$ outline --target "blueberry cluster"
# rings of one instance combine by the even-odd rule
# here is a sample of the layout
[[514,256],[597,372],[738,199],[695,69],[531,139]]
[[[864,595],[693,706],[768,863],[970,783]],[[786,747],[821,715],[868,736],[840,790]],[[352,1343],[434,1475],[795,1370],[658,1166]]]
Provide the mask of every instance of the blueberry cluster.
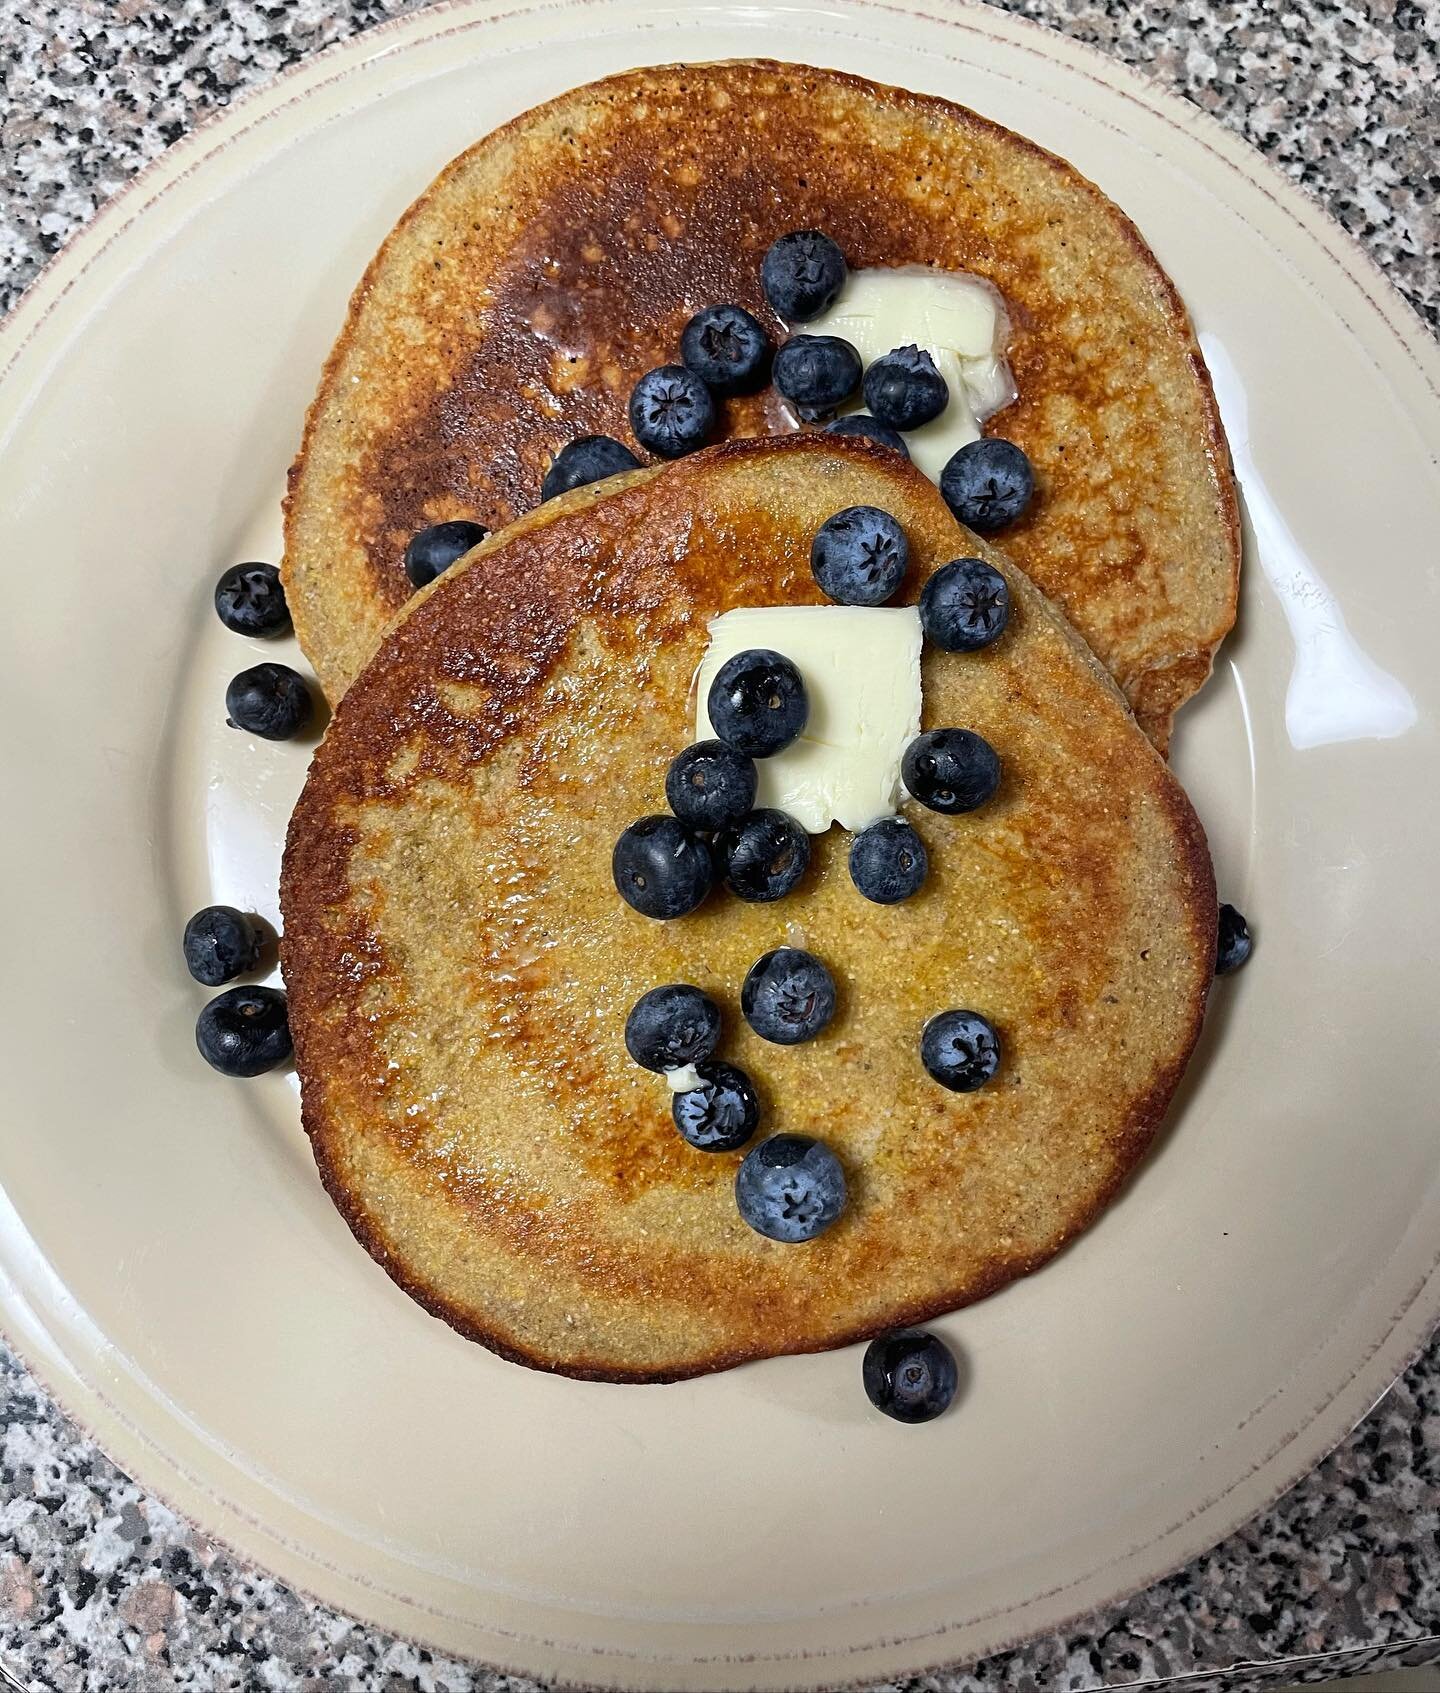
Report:
[[[269,740],[288,740],[305,728],[313,717],[313,701],[304,679],[287,665],[265,662],[236,674],[225,691],[228,724]],[[267,563],[246,562],[227,569],[218,580],[213,595],[217,614],[225,628],[244,636],[267,639],[289,633],[293,625],[277,567]]]
[[[680,337],[679,361],[644,372],[631,390],[626,415],[636,443],[659,459],[675,459],[703,447],[715,431],[720,399],[757,391],[771,381],[803,423],[824,423],[829,434],[866,437],[909,457],[903,434],[936,419],[950,403],[948,388],[929,353],[913,345],[893,349],[865,369],[859,350],[841,337],[792,332],[776,350],[761,320],[737,303],[704,307],[688,321]],[[944,466],[940,490],[959,519],[975,530],[989,534],[1022,516],[1034,491],[1034,477],[1024,451],[1009,441],[983,438],[960,449]],[[768,247],[761,264],[761,282],[767,301],[784,324],[808,324],[834,304],[848,278],[848,265],[838,245],[820,230],[798,230],[782,235]],[[542,482],[542,500],[640,466],[640,460],[626,444],[606,435],[585,435],[565,444],[556,454]],[[869,411],[836,416],[859,390]],[[417,587],[423,585],[406,550],[406,567]],[[423,548],[416,564],[423,572],[428,552]],[[458,551],[463,551],[484,536],[482,530]],[[447,523],[438,529],[479,528]]]
[[[811,545],[811,566],[816,582],[828,598],[845,605],[879,606],[893,598],[908,571],[909,547],[903,528],[891,514],[867,505],[839,511],[820,526]],[[965,558],[945,564],[929,578],[920,596],[919,613],[926,637],[947,652],[974,652],[992,643],[1004,632],[1009,616],[1009,589],[1002,574],[980,558]],[[988,742],[970,730],[941,728],[919,735],[906,750],[901,768],[908,793],[929,809],[949,815],[973,810],[993,796],[1001,777],[1000,759]],[[927,876],[928,859],[923,842],[911,824],[899,816],[879,820],[854,836],[850,854],[851,878],[864,897],[881,904],[897,903],[918,891]]]
[[[716,1056],[722,1033],[721,1010],[711,997],[693,984],[675,983],[651,989],[634,1004],[625,1024],[624,1043],[634,1062],[660,1075],[691,1066],[694,1084],[674,1092],[671,1111],[677,1131],[697,1151],[721,1153],[736,1151],[752,1140],[763,1115],[757,1091],[744,1070]],[[841,1217],[848,1197],[844,1168],[830,1147],[808,1135],[781,1132],[754,1144],[735,1169],[734,1196],[741,1220],[762,1236],[782,1244],[797,1244],[815,1239]],[[878,1410],[905,1423],[921,1423],[942,1414],[957,1393],[958,1373],[952,1353],[935,1334],[906,1329],[874,1340],[864,1355],[862,1378],[866,1393]],[[835,1005],[835,983],[821,960],[799,949],[783,948],[765,955],[749,970],[741,991],[742,1013],[760,1037],[787,1045],[811,1038],[828,1024]]]
[[[761,1120],[761,1105],[754,1085],[742,1068],[715,1057],[723,1027],[719,1008],[707,994],[691,984],[670,984],[649,990],[633,1006],[625,1025],[625,1046],[635,1063],[661,1074],[693,1066],[694,1083],[673,1093],[672,1114],[676,1129],[691,1147],[708,1152],[736,1151],[752,1139]],[[840,1217],[847,1196],[843,1168],[831,1149],[809,1136],[780,1133],[761,1142],[748,1152],[736,1170],[735,1199],[742,1220],[759,1233],[778,1242],[797,1243],[813,1239]],[[781,1044],[795,1044],[820,1034],[835,1014],[835,981],[821,960],[797,948],[780,948],[765,955],[749,970],[739,996],[746,1021],[761,1038]]]
[[[288,1061],[292,1050],[285,992],[262,985],[232,987],[209,1001],[196,1020],[196,1044],[203,1058],[223,1074],[250,1078]],[[258,969],[270,937],[266,925],[257,917],[222,904],[196,911],[185,926],[181,948],[189,974],[202,985],[215,988]],[[300,732],[313,717],[313,700],[305,680],[287,665],[265,662],[236,674],[226,689],[228,723],[268,740],[285,740]],[[227,630],[249,637],[267,639],[291,632],[291,619],[278,570],[269,563],[245,562],[227,569],[218,580],[213,596],[216,613]]]
[[[675,983],[651,989],[633,1005],[623,1037],[630,1057],[645,1069],[661,1074],[691,1067],[694,1083],[673,1093],[672,1114],[677,1131],[697,1151],[721,1153],[737,1151],[753,1139],[762,1117],[760,1099],[748,1074],[716,1056],[722,1033],[722,1015],[714,999],[693,984]],[[842,1216],[848,1196],[844,1168],[832,1149],[811,1136],[781,1132],[754,1144],[735,1168],[734,1193],[740,1219],[762,1236],[785,1245],[814,1240]],[[957,1392],[958,1373],[953,1355],[938,1336],[912,1328],[878,1338],[867,1347],[861,1372],[865,1391],[877,1409],[904,1423],[931,1421],[948,1407]],[[763,1038],[787,1045],[811,1038],[828,1024],[835,1007],[835,982],[821,960],[799,949],[783,948],[764,955],[750,970],[741,989],[741,1010],[753,1030]]]
[[[772,353],[770,337],[758,319],[738,304],[726,303],[702,309],[687,322],[680,339],[680,362],[662,365],[644,373],[633,386],[626,411],[631,431],[640,446],[661,460],[672,460],[701,448],[714,432],[719,399],[756,391],[769,381]],[[640,466],[641,461],[627,445],[606,435],[587,435],[567,443],[557,452],[542,483],[542,500]]]
[[[888,513],[864,505],[839,512],[822,524],[811,547],[812,572],[823,592],[841,604],[881,605],[898,590],[908,568],[908,543],[900,524]],[[902,756],[902,775],[907,792],[926,808],[946,816],[966,813],[989,801],[999,786],[1002,770],[999,756],[984,737],[964,728],[936,728],[916,736]],[[1009,619],[1009,589],[1002,574],[980,558],[964,558],[945,564],[928,579],[919,600],[922,629],[935,645],[952,652],[976,652],[999,638]],[[918,892],[929,871],[924,841],[909,821],[899,816],[881,819],[854,835],[848,860],[853,883],[864,897],[880,904],[895,904]],[[952,1091],[972,1091],[991,1079],[998,1069],[1001,1043],[991,1023],[972,1010],[951,1010],[932,1018],[921,1034],[921,1059],[929,1075]]]
[[664,921],[694,911],[719,880],[737,897],[753,902],[771,902],[790,892],[805,874],[810,858],[809,835],[792,817],[778,810],[754,806],[759,779],[754,759],[774,755],[798,737],[808,719],[809,705],[803,680],[793,662],[769,649],[752,649],[729,659],[716,675],[706,702],[717,738],[689,746],[672,762],[664,785],[671,813],[643,817],[623,831],[612,853],[612,871],[619,894],[639,913]]
[[[204,1006],[196,1022],[196,1042],[201,1055],[216,1069],[230,1076],[250,1077],[272,1069],[288,1060],[292,1051],[285,993],[267,986],[238,986],[216,996]],[[183,953],[190,976],[207,987],[216,987],[257,969],[270,936],[261,919],[222,904],[204,908],[193,915],[184,929]]]
[[[949,406],[949,391],[930,354],[912,345],[892,350],[864,369],[857,349],[839,337],[799,334],[790,337],[774,356],[774,383],[804,422],[827,422],[826,433],[866,437],[909,457],[903,434],[935,419]],[[979,533],[993,533],[1022,517],[1034,493],[1034,475],[1027,456],[1017,444],[998,438],[981,438],[958,449],[944,465],[939,483],[942,495],[958,520]],[[870,410],[835,417],[836,410],[852,398],[859,387]]]
[[[930,353],[913,344],[890,350],[865,369],[858,349],[840,337],[801,333],[791,335],[773,356],[773,383],[804,422],[825,422],[828,433],[865,436],[909,457],[903,435],[937,419],[951,403],[948,388]],[[941,493],[958,519],[976,532],[991,534],[1020,518],[1034,493],[1034,474],[1024,450],[1009,441],[987,437],[960,448],[944,465],[940,482]],[[762,266],[762,283],[773,309],[787,323],[808,323],[828,309],[842,290],[849,271],[841,248],[819,231],[799,231],[779,238],[768,251]],[[836,417],[835,412],[860,390],[868,411]]]

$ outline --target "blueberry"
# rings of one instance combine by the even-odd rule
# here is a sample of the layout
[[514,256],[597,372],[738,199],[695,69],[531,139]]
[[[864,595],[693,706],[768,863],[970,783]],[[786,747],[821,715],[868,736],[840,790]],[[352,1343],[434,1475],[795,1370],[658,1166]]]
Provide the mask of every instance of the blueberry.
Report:
[[735,1196],[741,1217],[752,1229],[772,1240],[793,1243],[812,1240],[837,1220],[846,1203],[846,1182],[840,1162],[828,1147],[806,1135],[780,1134],[763,1141],[746,1155],[736,1175]]
[[668,815],[648,815],[625,829],[613,849],[612,872],[617,889],[630,906],[644,915],[658,919],[675,919],[696,908],[705,898],[715,881],[715,866],[709,845],[682,823]]
[[920,618],[925,633],[937,646],[951,652],[976,651],[995,641],[1007,626],[1010,606],[1009,588],[1002,574],[979,558],[962,558],[944,565],[927,580],[919,599]]
[[921,1330],[904,1330],[877,1338],[867,1347],[862,1363],[862,1379],[866,1394],[876,1409],[901,1422],[915,1424],[930,1421],[945,1411],[954,1399],[958,1383],[958,1373],[953,1354],[938,1336]]
[[1218,934],[1215,970],[1216,975],[1228,974],[1241,967],[1248,959],[1252,950],[1252,941],[1246,920],[1234,906],[1222,903],[1219,908]]
[[774,901],[789,893],[803,877],[810,860],[810,838],[803,828],[784,812],[761,807],[716,836],[715,849],[727,888],[740,899],[760,903]]
[[725,395],[753,392],[766,384],[772,348],[764,326],[750,313],[734,303],[705,308],[690,319],[680,337],[682,363],[699,377],[714,394]]
[[293,1053],[285,992],[265,986],[246,986],[228,989],[211,1000],[200,1012],[196,1025],[196,1044],[203,1058],[223,1074],[239,1077],[253,1077],[285,1063]]
[[624,1040],[629,1055],[640,1066],[660,1073],[705,1060],[715,1052],[721,1033],[721,1013],[715,1002],[699,988],[686,984],[671,984],[648,990],[634,1005],[625,1023]]
[[877,419],[896,430],[913,430],[937,418],[949,404],[949,390],[931,355],[914,345],[894,349],[873,362],[865,373],[863,387],[866,404]]
[[265,933],[257,919],[228,906],[216,905],[197,911],[186,924],[183,936],[183,950],[186,964],[192,978],[207,986],[216,987],[256,968],[264,944]]
[[665,365],[643,374],[632,389],[628,408],[630,425],[640,445],[660,457],[673,460],[702,446],[715,425],[715,405],[705,382],[683,365]]
[[896,518],[875,507],[863,505],[846,508],[826,520],[813,539],[810,556],[812,573],[824,593],[839,604],[874,607],[882,604],[899,589],[908,565],[908,541]]
[[803,731],[809,715],[808,695],[797,667],[788,659],[771,649],[750,649],[735,655],[723,664],[713,680],[707,696],[708,715],[715,735],[734,750],[751,758],[772,756],[787,746]]
[[676,817],[696,830],[716,831],[740,820],[754,805],[758,780],[754,760],[717,739],[699,742],[682,751],[670,765],[665,782],[666,799]]
[[849,342],[834,336],[796,335],[787,340],[775,354],[772,373],[775,388],[794,405],[802,421],[815,422],[827,418],[853,393],[860,382],[863,366],[859,353]]
[[285,740],[293,737],[309,723],[313,714],[313,700],[304,679],[288,666],[266,662],[241,672],[228,683],[225,700],[229,726],[248,731],[268,740]]
[[907,820],[891,816],[871,824],[853,837],[849,857],[849,870],[855,886],[864,897],[878,904],[895,904],[911,896],[924,884],[928,870],[928,857],[923,841]]
[[423,588],[486,538],[489,532],[482,524],[465,520],[452,520],[435,524],[417,532],[407,544],[404,554],[404,569],[414,588]]
[[837,1005],[834,980],[825,964],[808,951],[784,946],[762,956],[749,970],[741,989],[741,1009],[747,1021],[758,1036],[775,1044],[795,1045],[816,1037],[831,1023]]
[[291,618],[278,568],[268,563],[248,562],[232,566],[221,575],[214,589],[214,604],[218,616],[227,629],[245,636],[268,638],[287,633],[291,627]]
[[617,474],[640,468],[641,462],[627,446],[609,436],[592,434],[579,437],[565,444],[555,455],[542,483],[541,492],[542,502],[578,487],[585,486]]
[[750,1078],[739,1068],[721,1060],[697,1064],[700,1086],[674,1094],[672,1102],[672,1117],[683,1138],[692,1146],[707,1151],[732,1151],[750,1139],[759,1123],[760,1105]]
[[926,731],[909,743],[902,760],[902,775],[907,792],[932,811],[950,815],[971,811],[990,799],[1000,785],[1001,762],[991,745],[980,736],[964,729],[945,728]]
[[780,236],[768,249],[761,264],[761,281],[767,299],[779,317],[787,323],[809,322],[823,313],[834,303],[849,274],[844,256],[834,241],[817,230],[798,230]]
[[935,1015],[925,1025],[921,1033],[920,1050],[923,1065],[933,1079],[951,1091],[969,1092],[980,1088],[996,1074],[1001,1060],[1001,1044],[996,1030],[983,1016],[969,1010],[950,1010]]
[[1025,453],[1013,443],[997,438],[981,438],[962,447],[945,463],[940,480],[940,491],[957,520],[982,535],[994,532],[1017,520],[1027,508],[1034,490],[1033,470]]
[[854,436],[866,438],[891,449],[908,459],[909,452],[903,437],[896,431],[881,423],[874,417],[861,411],[836,418],[825,426],[825,432],[830,435],[850,437]]

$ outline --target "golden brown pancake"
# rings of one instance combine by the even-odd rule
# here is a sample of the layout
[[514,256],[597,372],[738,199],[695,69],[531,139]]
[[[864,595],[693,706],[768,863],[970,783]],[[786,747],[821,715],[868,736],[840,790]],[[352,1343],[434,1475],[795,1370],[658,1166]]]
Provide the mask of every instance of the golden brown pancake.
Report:
[[[1098,1215],[1152,1139],[1196,1040],[1213,965],[1217,907],[1205,838],[1187,799],[1099,665],[1027,579],[954,523],[932,484],[883,448],[811,438],[731,444],[563,497],[494,538],[418,597],[339,704],[292,820],[283,869],[284,965],[307,1130],[326,1186],[363,1245],[424,1307],[505,1356],[560,1373],[624,1382],[677,1379],[769,1355],[827,1348],[979,1299],[1041,1264]],[[820,522],[856,502],[880,505],[902,521],[912,549],[904,603],[934,568],[977,551],[1008,573],[1014,609],[1006,634],[979,655],[925,654],[925,724],[974,728],[1002,754],[1005,779],[991,803],[962,818],[908,808],[927,845],[932,870],[920,894],[895,907],[867,903],[849,881],[843,832],[817,837],[807,878],[783,901],[748,905],[720,891],[686,919],[657,924],[624,905],[611,882],[611,846],[628,822],[662,808],[665,767],[694,734],[690,688],[711,616],[735,606],[819,602],[807,550]],[[844,1160],[851,1203],[830,1231],[803,1246],[772,1243],[740,1221],[732,1191],[740,1155],[693,1151],[673,1128],[665,1083],[627,1058],[623,1023],[641,992],[675,980],[697,983],[724,1008],[722,1055],[750,1072],[764,1100],[762,1131],[816,1134]],[[739,1013],[740,982],[758,956],[789,941],[827,961],[841,990],[837,1018],[811,1043],[782,1048],[755,1037]],[[918,1057],[920,1028],[935,1011],[976,1009],[1002,1031],[1004,1066],[983,1091],[952,1095],[927,1077]]]
[[[576,435],[600,431],[633,443],[625,416],[629,388],[645,369],[677,359],[681,327],[700,306],[736,300],[781,333],[759,287],[760,256],[777,234],[809,225],[829,232],[855,268],[922,263],[984,275],[1004,294],[1015,329],[1008,351],[1021,397],[986,426],[1027,450],[1040,482],[1030,514],[1000,538],[1010,557],[1069,614],[1163,750],[1172,712],[1200,686],[1234,617],[1240,534],[1228,455],[1207,374],[1181,301],[1131,221],[1067,163],[965,108],[834,72],[763,61],[640,69],[579,89],[520,117],[454,160],[403,217],[360,283],[310,414],[287,505],[285,578],[300,640],[332,700],[348,686],[411,591],[401,556],[412,533],[442,518],[471,517],[494,529],[535,506],[553,452]],[[755,435],[793,428],[771,393],[723,406],[722,432]]]

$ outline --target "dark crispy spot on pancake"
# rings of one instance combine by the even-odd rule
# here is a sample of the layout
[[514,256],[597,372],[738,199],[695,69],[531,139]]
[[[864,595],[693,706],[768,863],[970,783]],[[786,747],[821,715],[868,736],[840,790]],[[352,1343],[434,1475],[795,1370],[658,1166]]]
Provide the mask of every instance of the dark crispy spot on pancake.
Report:
[[[926,654],[927,709],[972,724],[1006,752],[1007,782],[990,807],[930,828],[932,878],[907,907],[860,909],[839,832],[818,839],[808,888],[781,912],[717,899],[678,924],[647,923],[615,898],[607,864],[614,833],[662,792],[665,768],[694,723],[687,699],[708,616],[735,603],[818,603],[807,544],[819,515],[864,500],[898,511],[920,576],[955,553],[958,533],[919,476],[863,443],[794,442],[704,455],[505,541],[422,599],[341,703],[294,819],[282,890],[304,1113],[326,1181],[355,1230],[403,1285],[466,1332],[534,1361],[583,1374],[660,1376],[847,1338],[977,1296],[1044,1258],[1095,1213],[1151,1133],[1199,1017],[1213,949],[1214,907],[1202,839],[1182,797],[1101,682],[1018,576],[1008,639],[964,664]],[[627,1060],[623,1018],[643,989],[693,979],[725,1009],[727,1053],[761,1084],[767,1131],[824,1132],[853,1174],[851,1212],[801,1256],[766,1249],[734,1217],[733,1158],[694,1154],[672,1129],[664,1087]],[[778,1050],[752,1035],[735,1006],[736,984],[791,921],[835,961],[845,999],[835,1023],[807,1047]],[[992,1093],[937,1102],[914,1057],[923,1018],[942,1004],[975,1004],[1005,1029],[1010,1063]],[[1162,922],[1136,907],[1136,865],[1148,829],[1161,847]],[[942,1194],[918,1255],[894,1222]],[[1165,1087],[1152,1095],[1145,1044],[1160,1026]],[[496,587],[508,569],[524,570],[526,606]],[[1145,949],[1146,1013],[1127,1012]]]
[[[1035,463],[1039,495],[1005,540],[1010,554],[1068,609],[1129,691],[1143,722],[1162,739],[1170,710],[1204,679],[1211,650],[1231,617],[1239,528],[1207,378],[1165,278],[1133,230],[1073,174],[1021,140],[929,99],[874,89],[839,75],[790,73],[763,65],[716,67],[679,82],[666,71],[636,73],[624,82],[567,101],[564,126],[525,121],[515,137],[515,174],[496,205],[487,178],[485,215],[436,216],[447,240],[443,282],[430,267],[405,297],[421,333],[386,352],[377,369],[374,332],[360,381],[376,424],[335,477],[338,499],[367,556],[370,635],[319,626],[300,595],[302,641],[335,646],[314,654],[328,687],[409,593],[401,562],[405,541],[424,524],[458,516],[495,527],[538,502],[539,486],[553,451],[585,431],[628,437],[624,403],[640,371],[675,358],[681,328],[695,309],[734,299],[778,332],[757,280],[760,255],[774,236],[796,226],[819,225],[838,240],[853,265],[928,263],[993,279],[1007,300],[1014,332],[1008,349],[1021,397],[987,427],[1024,447]],[[729,400],[720,408],[722,433],[787,432],[796,426],[772,392]],[[1089,248],[1124,257],[1124,279]],[[817,146],[825,149],[824,175],[811,176]]]

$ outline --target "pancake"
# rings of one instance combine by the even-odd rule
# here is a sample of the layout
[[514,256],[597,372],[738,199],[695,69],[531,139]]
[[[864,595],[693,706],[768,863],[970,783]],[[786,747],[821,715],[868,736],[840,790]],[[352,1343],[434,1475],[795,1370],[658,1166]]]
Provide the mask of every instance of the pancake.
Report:
[[[283,960],[307,1132],[325,1185],[359,1239],[402,1288],[459,1331],[514,1360],[570,1375],[624,1382],[676,1379],[771,1355],[827,1348],[976,1300],[1040,1265],[1098,1215],[1152,1139],[1197,1038],[1214,960],[1217,904],[1204,834],[1184,794],[1099,665],[1029,581],[957,525],[922,474],[868,442],[740,441],[561,497],[479,548],[417,597],[337,708],[292,819],[282,872]],[[1008,574],[1014,610],[1003,638],[978,655],[926,651],[924,724],[973,727],[1002,754],[1005,780],[992,802],[962,818],[907,807],[931,856],[928,883],[903,905],[872,906],[850,885],[845,834],[818,835],[805,881],[781,902],[749,905],[719,891],[686,919],[654,923],[624,905],[611,881],[611,846],[628,822],[662,808],[666,765],[693,736],[691,685],[713,615],[736,606],[819,603],[807,558],[811,534],[837,508],[880,504],[904,524],[912,556],[901,602],[951,556],[980,552]],[[641,992],[673,980],[698,984],[723,1008],[722,1055],[749,1071],[764,1101],[762,1131],[815,1133],[842,1157],[852,1196],[845,1216],[815,1242],[780,1246],[744,1226],[731,1191],[740,1154],[693,1151],[673,1128],[665,1083],[627,1058],[624,1019]],[[840,988],[836,1020],[807,1045],[772,1046],[752,1034],[738,1009],[742,978],[761,954],[789,942],[825,958]],[[954,1006],[981,1011],[999,1027],[1007,1054],[996,1080],[974,1094],[949,1094],[922,1071],[916,1043],[929,1015]]]
[[[582,88],[519,117],[453,161],[403,217],[360,283],[310,413],[286,508],[285,580],[300,640],[331,700],[343,693],[410,592],[401,557],[412,533],[443,518],[471,517],[494,529],[535,506],[552,453],[579,433],[604,432],[634,444],[625,415],[629,389],[643,370],[677,358],[681,327],[700,306],[736,300],[781,333],[758,283],[761,254],[786,229],[819,226],[837,239],[853,268],[924,263],[986,276],[1006,298],[1014,330],[1008,350],[1020,397],[986,426],[1027,450],[1040,484],[1030,513],[1001,540],[1011,558],[1060,605],[1120,683],[1143,725],[1163,749],[1173,711],[1201,685],[1234,617],[1240,534],[1229,460],[1207,373],[1179,297],[1133,225],[1115,205],[1063,161],[965,108],[829,71],[761,61],[637,70]],[[752,436],[796,427],[771,393],[722,405],[721,432]]]

